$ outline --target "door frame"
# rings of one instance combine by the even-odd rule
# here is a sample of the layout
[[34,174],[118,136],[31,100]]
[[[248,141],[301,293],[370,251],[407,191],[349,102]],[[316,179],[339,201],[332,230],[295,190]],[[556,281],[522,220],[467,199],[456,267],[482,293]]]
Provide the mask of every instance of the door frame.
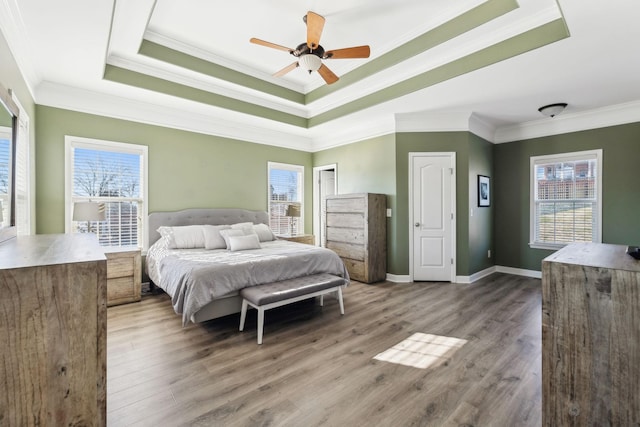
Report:
[[457,275],[457,258],[456,235],[457,222],[456,195],[457,190],[456,181],[457,172],[456,163],[456,152],[409,152],[408,182],[409,182],[408,202],[409,206],[409,220],[408,224],[409,236],[409,281],[414,282],[414,235],[413,231],[414,221],[414,216],[413,212],[414,204],[414,188],[413,175],[414,169],[413,162],[414,158],[421,157],[447,157],[451,160],[450,162],[453,166],[451,186],[451,212],[453,216],[452,221],[451,234],[449,237],[451,240],[452,259],[450,281],[455,284]]
[[313,216],[313,232],[316,247],[321,245],[320,239],[321,231],[320,232],[322,209],[322,203],[320,191],[320,172],[327,170],[334,170],[334,194],[338,194],[338,171],[337,164],[330,164],[321,166],[313,167],[313,202],[312,206]]

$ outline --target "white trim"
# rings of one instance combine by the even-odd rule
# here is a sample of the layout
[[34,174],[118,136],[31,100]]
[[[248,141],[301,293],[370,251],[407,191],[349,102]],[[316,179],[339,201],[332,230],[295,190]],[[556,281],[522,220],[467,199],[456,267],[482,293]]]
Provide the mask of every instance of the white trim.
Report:
[[456,244],[457,232],[457,207],[456,203],[457,183],[456,152],[409,152],[408,165],[409,177],[408,175],[409,189],[408,193],[409,197],[409,220],[408,224],[409,232],[409,275],[410,281],[414,282],[413,266],[414,254],[413,223],[414,225],[413,208],[413,159],[419,157],[445,157],[449,158],[452,170],[451,185],[451,210],[452,216],[451,237],[451,254],[452,260],[450,276],[450,282],[456,282],[457,260],[457,248]]
[[304,93],[306,87],[290,80],[277,78],[270,74],[246,65],[192,45],[188,44],[176,39],[149,29],[147,28],[144,34],[143,39],[157,44],[206,61],[218,65],[231,69],[236,71],[300,93]]
[[314,167],[313,168],[313,199],[312,204],[313,220],[312,218],[313,226],[313,232],[316,246],[321,246],[322,242],[320,241],[321,229],[321,219],[323,207],[320,199],[320,172],[327,170],[334,170],[334,194],[338,194],[338,174],[337,163]]
[[470,284],[475,282],[496,272],[496,265],[475,273],[470,276],[456,276],[456,283],[461,283]]
[[[311,140],[307,135],[307,129],[263,119],[248,115],[237,114],[214,107],[195,103],[159,94],[157,104],[138,99],[138,91],[134,88],[129,89],[130,96],[126,98],[121,96],[86,90],[50,82],[44,82],[38,88],[38,104],[48,106],[162,127],[175,129],[279,147],[305,151],[310,151]],[[161,100],[171,98],[172,107],[163,106]]]
[[[16,95],[15,92],[10,90],[11,96],[18,109],[19,113],[17,121],[17,128],[16,150],[19,150],[22,142],[26,141],[26,156],[27,161],[26,170],[26,179],[27,197],[26,204],[28,211],[26,216],[27,220],[26,228],[28,229],[26,233],[20,230],[20,224],[18,224],[18,216],[16,212],[16,224],[19,234],[26,234],[31,235],[36,234],[36,177],[35,173],[36,167],[36,161],[35,138],[32,138],[31,122],[29,117]],[[16,180],[17,178],[17,164],[16,166]],[[17,196],[16,198],[16,210],[17,208]],[[16,192],[18,183],[16,181]],[[16,156],[16,162],[19,160]]]
[[410,275],[398,275],[387,273],[386,278],[386,280],[395,283],[410,283],[411,279]]
[[284,113],[290,114],[305,118],[310,118],[310,109],[304,105],[292,101],[235,84],[214,77],[206,76],[216,83],[201,78],[204,75],[193,71],[179,73],[171,70],[164,69],[142,62],[137,59],[113,55],[108,58],[107,63],[111,65],[189,87],[199,89],[212,94],[216,94],[278,111]]
[[[514,275],[533,278],[541,279],[542,275],[541,271],[530,270],[501,266],[493,266],[475,273],[470,276],[456,276],[455,283],[460,284],[470,284],[496,273],[501,273]],[[411,280],[410,275],[397,275],[387,274],[386,280],[395,283],[418,283]]]
[[142,226],[141,235],[141,240],[138,243],[142,251],[148,250],[148,226],[147,222],[148,212],[148,146],[139,144],[125,143],[66,135],[65,137],[65,233],[70,233],[72,229],[72,204],[73,198],[72,191],[73,177],[71,172],[71,168],[73,164],[73,149],[78,147],[104,151],[111,151],[141,155],[142,167],[143,168],[140,185],[142,204],[142,211],[138,213],[141,217],[140,222]]
[[529,270],[509,267],[501,266],[496,266],[496,272],[521,276],[540,279],[543,277],[541,271]]
[[548,118],[497,128],[493,143],[505,143],[562,134],[602,128],[632,123],[640,122],[640,100],[627,103],[612,105],[571,114],[567,112],[553,118]]

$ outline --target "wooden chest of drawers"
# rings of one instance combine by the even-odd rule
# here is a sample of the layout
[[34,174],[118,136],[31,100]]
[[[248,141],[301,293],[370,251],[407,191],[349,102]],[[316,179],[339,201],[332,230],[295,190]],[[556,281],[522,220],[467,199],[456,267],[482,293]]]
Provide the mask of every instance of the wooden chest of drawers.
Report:
[[386,280],[386,194],[362,193],[360,194],[335,195],[326,197],[323,210],[325,229],[323,246],[333,250],[341,257],[350,275],[351,279],[367,283]]
[[140,301],[141,297],[141,256],[139,248],[109,248],[104,251],[107,258],[107,306],[117,305],[132,302]]
[[0,244],[0,343],[0,426],[106,426],[106,263],[105,256],[94,234],[68,234],[19,236]]

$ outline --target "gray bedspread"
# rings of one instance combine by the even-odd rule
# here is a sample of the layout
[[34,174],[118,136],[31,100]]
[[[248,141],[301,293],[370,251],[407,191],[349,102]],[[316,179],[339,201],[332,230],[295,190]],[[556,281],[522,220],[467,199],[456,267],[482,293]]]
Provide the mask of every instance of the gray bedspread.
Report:
[[349,282],[348,273],[341,259],[330,249],[281,240],[261,243],[262,249],[238,251],[195,249],[168,249],[165,239],[161,239],[148,250],[146,262],[151,280],[171,296],[174,309],[177,313],[182,315],[183,325],[188,323],[192,315],[213,300],[233,294],[242,288],[318,273],[328,273],[345,278],[345,285]]

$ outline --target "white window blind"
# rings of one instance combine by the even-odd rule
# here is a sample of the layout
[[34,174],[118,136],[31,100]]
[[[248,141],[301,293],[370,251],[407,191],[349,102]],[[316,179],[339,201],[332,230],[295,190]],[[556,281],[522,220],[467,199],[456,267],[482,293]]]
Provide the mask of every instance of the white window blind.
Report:
[[93,232],[97,234],[100,244],[104,246],[143,246],[144,219],[146,218],[146,205],[145,201],[146,187],[146,146],[108,142],[104,141],[89,142],[85,140],[79,142],[72,138],[68,141],[69,157],[68,184],[70,193],[68,209],[73,210],[73,204],[77,202],[95,202],[104,204],[106,217],[105,221],[71,221],[71,215],[67,216],[69,223],[68,229],[72,232]]
[[302,166],[271,162],[268,162],[268,197],[270,221],[270,227],[276,235],[287,236],[294,236],[304,233],[303,207],[304,203],[304,167]]
[[601,214],[600,202],[601,198],[601,149],[587,152],[569,153],[559,155],[532,157],[531,161],[532,185],[532,204],[531,247],[556,248],[572,242],[600,242]]
[[12,132],[10,127],[0,127],[0,211],[2,221],[0,221],[2,225],[8,226],[10,221],[9,216],[9,192],[10,178],[9,174],[10,160],[11,132]]

